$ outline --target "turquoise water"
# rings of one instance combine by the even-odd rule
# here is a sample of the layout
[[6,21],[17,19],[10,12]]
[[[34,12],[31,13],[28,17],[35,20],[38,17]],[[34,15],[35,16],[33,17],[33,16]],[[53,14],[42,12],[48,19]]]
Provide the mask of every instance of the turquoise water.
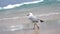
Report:
[[25,4],[22,5],[17,7],[16,6],[11,8],[6,8],[8,9],[0,7],[0,13],[1,11],[12,10],[18,10],[26,8],[24,9],[29,8],[31,8],[41,6],[39,7],[45,6],[49,6],[54,5],[52,6],[57,5],[59,4],[60,6],[60,1],[56,0],[44,0],[41,2],[33,3],[29,4],[31,3],[27,4],[26,5],[26,1]]

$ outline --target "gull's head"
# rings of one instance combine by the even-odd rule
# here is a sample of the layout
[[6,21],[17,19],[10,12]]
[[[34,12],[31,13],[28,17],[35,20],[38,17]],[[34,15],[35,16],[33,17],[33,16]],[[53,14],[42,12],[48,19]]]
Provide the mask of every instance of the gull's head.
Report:
[[33,14],[32,13],[28,13],[27,16],[33,16]]

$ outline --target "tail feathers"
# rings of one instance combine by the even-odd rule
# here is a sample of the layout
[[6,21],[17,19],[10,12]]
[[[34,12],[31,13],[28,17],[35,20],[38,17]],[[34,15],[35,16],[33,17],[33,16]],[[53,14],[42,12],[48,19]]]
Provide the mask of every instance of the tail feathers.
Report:
[[40,22],[45,22],[42,20],[40,20]]

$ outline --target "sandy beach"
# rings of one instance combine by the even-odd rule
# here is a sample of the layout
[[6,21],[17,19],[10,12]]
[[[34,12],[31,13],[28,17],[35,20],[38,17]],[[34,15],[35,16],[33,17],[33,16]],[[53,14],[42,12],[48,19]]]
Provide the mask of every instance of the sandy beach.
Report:
[[[1,31],[0,31],[0,34],[60,34],[60,27],[59,26],[60,26],[60,12],[59,12],[60,10],[59,9],[60,9],[60,6],[44,6],[44,7],[35,7],[36,8],[22,9],[22,10],[16,10],[16,11],[15,10],[11,10],[16,12],[13,12],[12,13],[10,12],[10,13],[7,13],[7,15],[6,14],[4,14],[0,16],[0,27],[2,28],[0,29]],[[33,28],[33,24],[27,19],[26,15],[27,13],[31,12],[37,16],[39,16],[39,18],[45,21],[44,23],[40,23],[38,24],[40,26],[40,30],[37,30],[37,27],[36,30],[31,29]],[[3,18],[2,16],[4,16]],[[17,11],[17,12],[16,11]],[[0,13],[1,14],[1,13]],[[18,25],[18,26],[17,26]],[[12,27],[13,26],[13,27]],[[5,28],[4,28],[5,27]]]

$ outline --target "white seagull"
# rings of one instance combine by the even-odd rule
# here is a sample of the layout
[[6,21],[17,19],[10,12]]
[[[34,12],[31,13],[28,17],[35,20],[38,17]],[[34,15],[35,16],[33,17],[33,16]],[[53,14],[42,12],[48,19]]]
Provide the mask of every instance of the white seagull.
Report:
[[35,17],[32,13],[28,13],[30,14],[27,14],[28,19],[32,21],[33,24],[34,22],[34,28],[33,28],[34,30],[36,25],[39,30],[39,26],[37,24],[40,20],[41,23],[45,21],[39,19],[36,15]]
[[34,23],[35,22],[39,22],[40,20],[41,23],[45,21],[39,19],[38,17],[33,15],[32,13],[28,13],[27,15],[28,19],[32,21]]

